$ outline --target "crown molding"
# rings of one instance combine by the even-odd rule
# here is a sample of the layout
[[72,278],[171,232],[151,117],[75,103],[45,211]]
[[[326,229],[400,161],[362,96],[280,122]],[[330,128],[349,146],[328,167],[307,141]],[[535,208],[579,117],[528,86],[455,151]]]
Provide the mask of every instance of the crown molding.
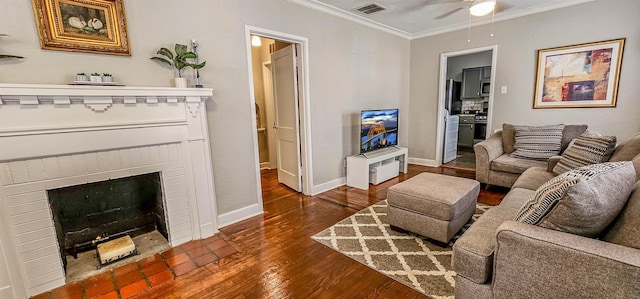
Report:
[[[289,2],[299,5],[324,13],[339,17],[379,30],[407,39],[412,40],[465,29],[470,25],[466,22],[463,22],[443,27],[423,31],[416,33],[410,33],[366,18],[355,13],[348,12],[334,6],[315,0],[286,0]],[[505,13],[495,17],[492,21],[497,22],[526,16],[566,7],[596,1],[594,0],[567,0],[560,2],[543,4],[510,13]],[[475,20],[471,22],[471,26],[474,27],[492,23],[491,17],[484,18]]]
[[345,19],[363,25],[385,32],[407,39],[412,39],[412,34],[404,31],[366,18],[357,14],[345,11],[337,7],[315,0],[286,0],[289,2],[299,5],[324,13]]

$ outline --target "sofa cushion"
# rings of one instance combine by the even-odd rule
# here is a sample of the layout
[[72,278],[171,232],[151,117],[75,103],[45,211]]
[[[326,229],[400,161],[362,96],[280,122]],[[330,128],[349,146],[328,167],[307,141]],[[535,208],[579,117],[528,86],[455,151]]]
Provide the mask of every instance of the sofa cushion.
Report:
[[501,207],[509,208],[515,210],[517,213],[525,203],[535,194],[535,190],[532,190],[520,188],[512,188],[506,195],[503,199],[500,204]]
[[515,126],[511,124],[505,123],[504,123],[502,128],[502,132],[503,148],[504,153],[508,154],[512,153],[515,149]]
[[609,160],[609,161],[613,162],[620,161],[630,161],[640,153],[640,132],[622,142],[615,148],[614,152]]
[[635,182],[635,170],[631,162],[610,162],[581,167],[562,174],[550,180],[537,189],[534,196],[525,203],[515,219],[517,221],[588,237],[595,237],[605,229],[614,219],[624,206]]
[[622,211],[606,232],[602,235],[602,240],[612,243],[634,248],[640,249],[640,181],[635,186],[634,190]]
[[583,166],[605,162],[608,160],[616,144],[616,136],[605,136],[589,134],[583,134],[574,140],[563,154],[560,160],[553,169],[553,173],[557,175],[576,168]]
[[551,179],[556,176],[552,172],[548,172],[546,168],[542,167],[532,167],[523,172],[522,174],[516,181],[512,187],[512,189],[517,188],[521,188],[530,190],[534,191],[538,189],[541,185],[545,183]]
[[515,136],[515,151],[509,155],[515,158],[529,159],[546,161],[549,157],[557,155],[560,153],[561,147],[562,133],[564,129],[564,125],[551,125],[547,126],[515,126],[516,133]]
[[587,129],[588,125],[584,124],[580,124],[578,125],[565,125],[563,132],[561,144],[561,152],[565,150],[568,146],[571,141],[576,138],[583,134]]
[[494,247],[495,249],[495,237],[496,229],[505,221],[513,219],[518,210],[504,207],[501,205],[490,209],[477,219],[454,244],[453,248],[452,265],[456,274],[464,277],[478,284],[484,284],[491,278],[492,274]]
[[[576,138],[586,131],[589,125],[581,124],[577,125],[565,125],[562,135],[561,144],[561,151],[565,150],[570,142],[575,138]],[[512,153],[515,149],[515,129],[513,124],[504,123],[502,128],[502,132],[503,146],[504,152],[508,154]]]
[[545,167],[547,162],[534,160],[514,158],[507,154],[504,154],[499,157],[495,159],[491,162],[490,169],[496,171],[518,174],[522,173],[529,168],[534,167]]

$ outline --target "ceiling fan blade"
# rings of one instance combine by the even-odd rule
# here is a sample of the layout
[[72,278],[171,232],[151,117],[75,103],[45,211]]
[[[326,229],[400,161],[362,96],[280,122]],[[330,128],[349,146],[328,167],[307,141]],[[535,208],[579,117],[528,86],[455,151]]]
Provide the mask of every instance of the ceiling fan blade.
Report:
[[496,2],[495,11],[495,13],[499,13],[509,9],[513,7],[513,5],[500,1],[498,2]]
[[434,19],[442,19],[447,17],[463,9],[463,7],[459,7],[455,9],[445,13],[438,16],[434,17]]

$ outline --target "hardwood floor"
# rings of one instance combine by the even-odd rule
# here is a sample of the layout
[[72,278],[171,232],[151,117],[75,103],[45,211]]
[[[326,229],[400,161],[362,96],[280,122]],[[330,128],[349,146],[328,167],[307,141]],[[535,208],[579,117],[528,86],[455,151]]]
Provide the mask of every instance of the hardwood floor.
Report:
[[[173,280],[138,294],[136,298],[369,298],[425,298],[425,296],[341,254],[314,241],[310,237],[320,231],[353,214],[363,208],[386,198],[387,188],[399,182],[424,171],[471,178],[475,177],[473,172],[452,169],[432,168],[410,165],[408,173],[364,191],[345,186],[314,196],[303,196],[278,183],[275,171],[262,171],[264,214],[221,229],[221,237],[228,240],[239,252],[194,270]],[[505,190],[481,190],[479,202],[495,205],[504,197]]]

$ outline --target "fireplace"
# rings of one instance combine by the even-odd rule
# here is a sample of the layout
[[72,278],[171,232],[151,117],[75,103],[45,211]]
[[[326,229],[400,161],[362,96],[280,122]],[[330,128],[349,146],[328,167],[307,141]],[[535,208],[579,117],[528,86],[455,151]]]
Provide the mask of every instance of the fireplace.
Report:
[[[212,95],[212,89],[194,89],[12,84],[0,84],[0,274],[0,298],[32,296],[65,284],[64,253],[82,250],[84,245],[99,236],[109,238],[124,234],[136,234],[152,227],[162,230],[172,247],[194,239],[206,238],[217,232],[217,217],[205,103]],[[84,223],[65,231],[67,224],[55,222],[71,214],[83,214]],[[97,196],[112,188],[121,188],[126,200],[115,195]],[[146,193],[141,203],[132,203],[134,190]],[[74,205],[76,200],[97,201],[93,208]],[[125,214],[136,220],[125,225],[122,219],[111,219],[118,214]],[[130,206],[154,205],[150,211],[134,211]],[[68,194],[71,199],[59,199],[60,194]],[[119,201],[119,207],[110,205]]]
[[47,191],[48,198],[64,269],[67,270],[67,256],[77,258],[79,252],[94,250],[97,244],[125,236],[134,237],[157,230],[168,240],[168,235],[159,172],[142,175],[54,189]]

